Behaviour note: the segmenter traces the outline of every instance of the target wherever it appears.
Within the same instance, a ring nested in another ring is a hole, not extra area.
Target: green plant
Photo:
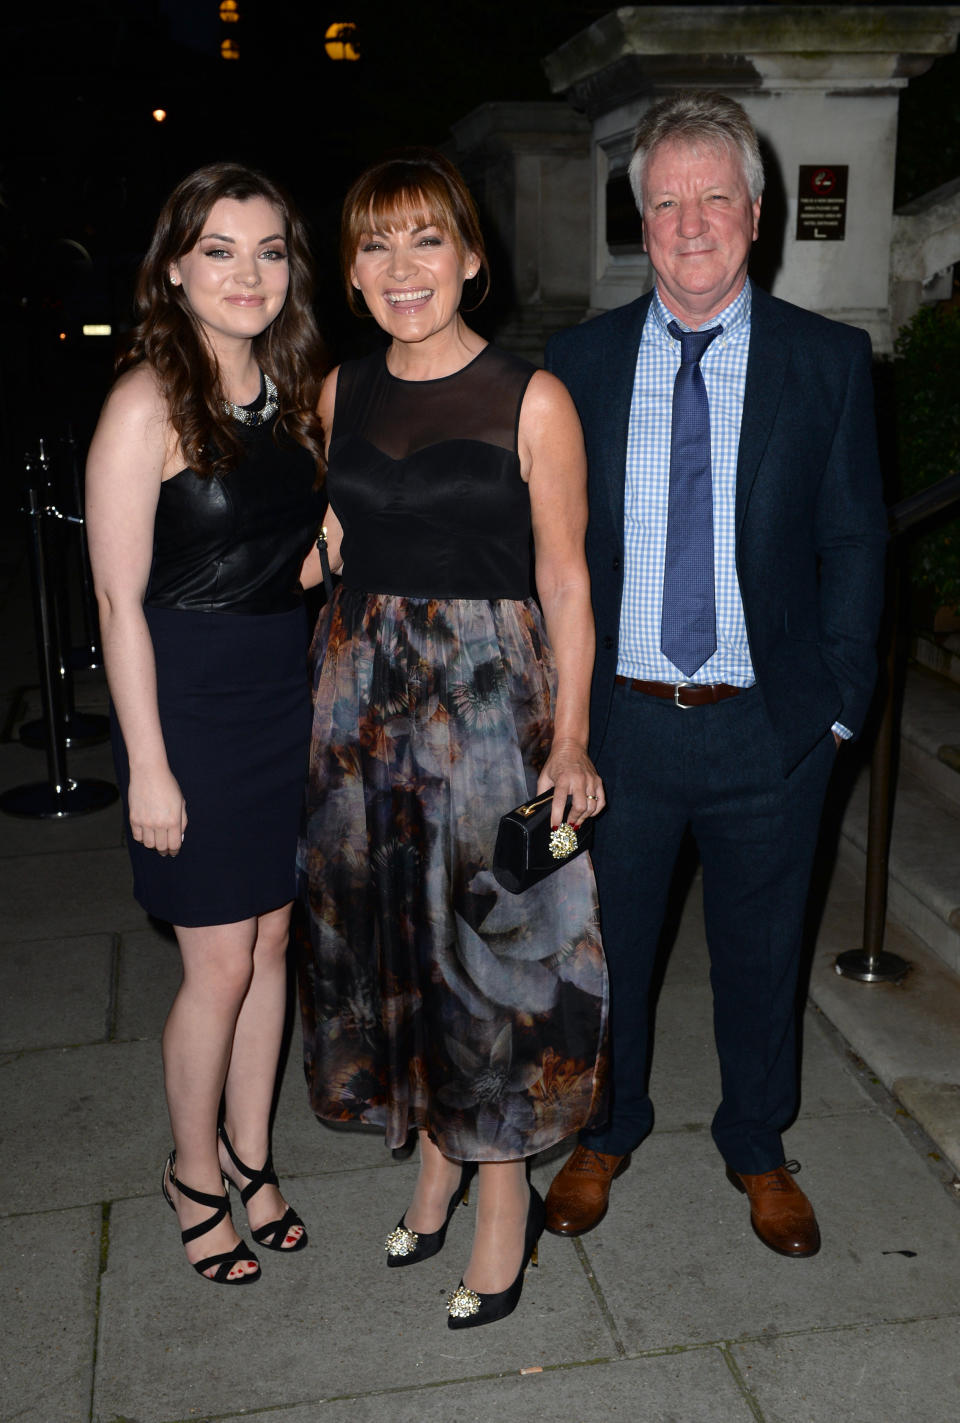
[[[960,469],[960,305],[944,304],[938,307],[920,309],[901,331],[895,343],[894,378],[900,479],[902,494],[917,493]],[[960,518],[942,514],[911,542],[909,552],[911,576],[914,586],[928,590],[935,605],[945,605],[960,611]]]

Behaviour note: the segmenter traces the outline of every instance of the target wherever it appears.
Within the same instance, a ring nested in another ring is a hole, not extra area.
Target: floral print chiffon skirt
[[[432,600],[365,594],[342,588],[321,617],[315,640],[315,704],[312,751],[299,870],[311,931],[300,974],[306,1072],[313,1109],[323,1119],[381,1125],[389,1147],[402,1145],[413,1128],[427,1128],[444,1153],[453,1159],[495,1161],[524,1157],[554,1144],[602,1112],[608,993],[592,867],[584,855],[517,897],[501,889],[491,872],[499,816],[532,795],[550,744],[555,676],[537,605],[530,601]]]

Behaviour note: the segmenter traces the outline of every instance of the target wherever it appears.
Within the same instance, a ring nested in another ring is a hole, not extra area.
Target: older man
[[[611,1108],[607,1123],[583,1134],[548,1195],[548,1228],[570,1236],[591,1228],[606,1211],[612,1181],[651,1128],[654,1114],[647,1092],[649,985],[670,881],[682,837],[689,828],[699,848],[723,1097],[711,1127],[732,1184],[749,1197],[753,1230],[770,1249],[787,1256],[812,1256],[821,1243],[815,1215],[784,1157],[781,1136],[799,1102],[794,1005],[805,907],[825,789],[838,746],[861,728],[874,684],[876,630],[881,607],[885,530],[874,434],[869,341],[865,334],[770,297],[747,280],[748,257],[760,216],[763,173],[755,132],[741,107],[721,94],[691,93],[664,100],[649,110],[638,128],[630,174],[656,283],[644,297],[552,339],[546,362],[572,392],[585,430],[590,480],[589,554],[597,633],[597,658],[591,714],[594,759],[604,779],[610,809],[598,824],[595,858],[611,984]]]

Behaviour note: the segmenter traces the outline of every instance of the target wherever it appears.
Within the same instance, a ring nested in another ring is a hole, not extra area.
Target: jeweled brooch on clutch
[[[481,1300],[478,1294],[461,1284],[458,1288],[449,1295],[447,1304],[448,1312],[452,1317],[463,1318],[476,1314],[480,1310]]]
[[[551,855],[558,860],[566,858],[576,850],[578,843],[576,831],[569,823],[563,822],[557,828],[552,830],[548,842]]]
[[[416,1250],[419,1240],[418,1234],[399,1224],[386,1238],[384,1242],[384,1247],[388,1254],[394,1257],[407,1256]]]

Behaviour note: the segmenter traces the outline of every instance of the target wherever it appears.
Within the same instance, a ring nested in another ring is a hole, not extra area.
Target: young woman
[[[316,694],[306,834],[300,853],[314,944],[302,981],[307,1073],[318,1116],[380,1123],[392,1148],[418,1130],[422,1163],[412,1202],[386,1243],[389,1265],[410,1265],[438,1253],[456,1205],[477,1172],[479,1206],[472,1254],[448,1307],[453,1329],[485,1324],[513,1311],[543,1224],[543,1202],[527,1181],[526,1160],[586,1122],[598,1107],[607,997],[592,871],[585,855],[518,897],[504,893],[490,871],[499,818],[534,793],[553,787],[553,822],[580,822],[603,807],[603,787],[587,755],[587,714],[594,636],[583,544],[586,516],[584,451],[573,403],[557,379],[482,341],[459,314],[463,287],[487,267],[475,210],[460,176],[441,155],[421,149],[371,168],[353,186],[344,205],[342,255],[349,296],[358,293],[391,341],[387,350],[343,366],[325,383],[320,412],[329,435],[329,551],[343,583],[315,638]],[[531,595],[531,531],[542,615]]]
[[[322,430],[315,412],[323,367],[320,342],[310,309],[311,281],[303,226],[286,197],[268,178],[235,164],[214,164],[194,172],[175,189],[162,210],[138,279],[136,340],[106,403],[92,443],[87,470],[87,519],[113,716],[115,761],[125,800],[136,898],[150,914],[174,924],[184,974],[163,1033],[164,1078],[174,1143],[161,1185],[177,1214],[188,1259],[200,1273],[217,1282],[245,1285],[259,1278],[259,1263],[232,1225],[223,1177],[239,1186],[253,1238],[269,1250],[296,1251],[308,1243],[303,1224],[281,1196],[270,1159],[269,1124],[285,1010],[285,962],[309,726],[301,568],[313,543],[324,504],[315,487],[322,462]]]

